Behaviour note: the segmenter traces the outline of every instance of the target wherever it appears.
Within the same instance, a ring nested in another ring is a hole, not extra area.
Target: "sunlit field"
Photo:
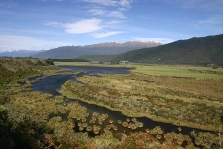
[[[17,76],[16,73],[10,72],[11,76],[11,80],[4,83],[0,91],[0,133],[1,131],[0,147],[7,147],[13,143],[20,147],[37,148],[79,148],[88,149],[100,147],[101,148],[108,148],[127,149],[128,147],[137,148],[165,148],[169,149],[176,148],[201,148],[222,147],[222,137],[223,89],[222,68],[170,65],[119,64],[115,65],[105,64],[55,62],[56,66],[64,65],[75,66],[90,66],[107,67],[132,68],[129,74],[110,74],[92,73],[84,72],[81,67],[82,72],[74,71],[63,71],[63,69],[48,65],[38,66],[20,65],[24,61],[19,60],[9,59],[11,63],[10,67],[1,68],[4,72],[8,73],[7,68],[17,68],[21,75]],[[33,91],[34,85],[40,82],[39,87],[49,91],[54,89],[55,83],[69,74],[72,79],[66,80],[59,85],[59,89],[55,86],[56,96],[52,92]],[[161,127],[171,125],[172,132],[166,131]],[[151,122],[145,125],[148,120],[160,124],[150,127]],[[2,72],[2,80],[9,78]],[[117,112],[126,118],[117,117]],[[43,86],[41,82],[47,82]],[[108,112],[101,111],[102,108]],[[140,121],[145,118],[147,121]],[[50,81],[45,81],[50,78]]]
[[[162,65],[153,65],[131,64],[108,65],[106,64],[78,63],[55,63],[59,65],[88,66],[111,67],[127,67],[132,68],[130,75],[100,75],[103,77],[85,76],[78,78],[78,80],[89,85],[85,85],[70,81],[64,84],[61,91],[62,94],[70,98],[74,97],[86,102],[103,106],[109,109],[121,112],[128,116],[137,116],[135,117],[145,116],[157,121],[170,122],[174,124],[187,126],[206,129],[215,129],[214,123],[210,124],[203,124],[204,120],[201,118],[205,111],[201,112],[202,110],[207,109],[211,106],[213,106],[217,109],[223,106],[222,98],[223,88],[223,68],[217,68],[196,66]],[[193,123],[191,121],[191,111],[199,111],[200,108],[200,117],[198,121]],[[175,117],[170,116],[174,109],[170,110],[170,105],[172,108],[173,104],[176,108]],[[197,105],[193,108],[189,107],[194,103],[202,104],[204,105]],[[190,111],[188,114],[182,111]],[[157,108],[153,110],[154,106]]]
[[[186,77],[205,78],[210,78],[223,79],[223,68],[220,67],[220,68],[213,69],[212,67],[208,67],[190,66],[182,66],[176,65],[178,66],[170,65],[142,65],[140,66],[135,64],[136,68],[133,72],[141,73],[145,74],[156,75],[164,75],[173,76]]]
[[[87,62],[55,62],[55,65],[59,65],[78,66],[91,66],[110,67],[126,67],[133,68],[132,72],[145,74],[154,75],[163,75],[172,76],[185,77],[204,78],[223,79],[223,68],[221,67],[216,68],[212,67],[197,66],[179,65],[155,65],[135,64],[131,64],[133,63],[125,64],[118,64],[114,65],[106,64],[98,64]]]

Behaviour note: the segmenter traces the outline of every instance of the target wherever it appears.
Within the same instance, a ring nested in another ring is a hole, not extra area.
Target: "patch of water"
[[[69,80],[78,81],[75,79],[84,75],[96,75],[100,73],[121,74],[128,74],[130,69],[128,68],[114,68],[92,67],[83,67],[77,66],[79,67],[65,66],[61,66],[59,67],[74,72],[80,72],[76,74],[63,75],[61,74],[44,78],[37,82],[33,84],[33,91],[37,91],[39,92],[52,94],[53,96],[60,95],[58,91],[65,82]],[[169,123],[167,123],[157,122],[145,117],[137,118],[138,121],[143,122],[144,126],[144,127],[133,130],[123,127],[119,124],[117,124],[118,119],[119,120],[126,121],[127,117],[120,112],[114,111],[109,110],[109,109],[92,104],[89,104],[85,102],[79,100],[69,99],[69,102],[77,102],[81,105],[87,108],[90,115],[94,112],[97,112],[101,114],[108,114],[108,119],[106,120],[104,125],[106,125],[109,123],[108,120],[113,120],[116,127],[117,126],[118,127],[118,131],[116,131],[116,134],[121,133],[129,134],[133,132],[137,132],[140,131],[145,132],[145,128],[152,129],[156,127],[156,126],[160,126],[164,132],[164,133],[168,133],[173,132],[179,133],[178,129],[178,126],[173,125]],[[196,132],[208,132],[206,131],[200,130],[187,127],[181,127],[182,129],[181,133],[189,136],[191,131],[196,130]],[[81,83],[83,82],[79,82],[77,83]]]

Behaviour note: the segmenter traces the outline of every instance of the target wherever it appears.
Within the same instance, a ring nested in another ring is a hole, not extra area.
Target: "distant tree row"
[[[83,59],[49,59],[47,60],[51,60],[55,62],[91,62],[89,60]]]

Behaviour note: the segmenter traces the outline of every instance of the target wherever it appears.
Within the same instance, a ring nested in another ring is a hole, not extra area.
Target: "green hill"
[[[158,46],[159,47],[146,48],[130,51],[122,54],[109,56],[84,56],[80,57],[83,58],[91,60],[97,60],[95,59],[102,61],[106,60],[109,61],[118,61],[123,60],[133,62],[141,63],[162,64],[190,64],[194,65],[213,64],[223,65],[223,34],[220,35],[203,37],[199,38],[193,38],[186,40],[181,40],[164,45]]]
[[[17,58],[3,57],[5,58],[0,58],[0,89],[4,88],[9,82],[23,78],[33,74],[38,74],[39,72],[39,67],[42,66],[46,66],[50,64],[50,62],[51,61],[42,59],[26,58]]]

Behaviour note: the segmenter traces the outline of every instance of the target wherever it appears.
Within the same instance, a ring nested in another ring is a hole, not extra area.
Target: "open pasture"
[[[132,71],[134,72],[146,74],[155,75],[165,75],[170,76],[187,77],[202,78],[223,79],[223,68],[219,68],[221,67],[215,69],[212,67],[193,66],[175,65],[134,65],[135,67],[136,68]]]
[[[59,65],[76,66],[91,66],[110,67],[124,67],[133,68],[132,72],[145,74],[154,75],[165,75],[169,76],[186,77],[200,78],[219,79],[223,79],[223,68],[221,67],[216,68],[214,67],[195,66],[185,65],[158,65],[140,64],[136,63],[118,64],[100,64],[88,62],[55,62],[55,65],[61,66]]]

